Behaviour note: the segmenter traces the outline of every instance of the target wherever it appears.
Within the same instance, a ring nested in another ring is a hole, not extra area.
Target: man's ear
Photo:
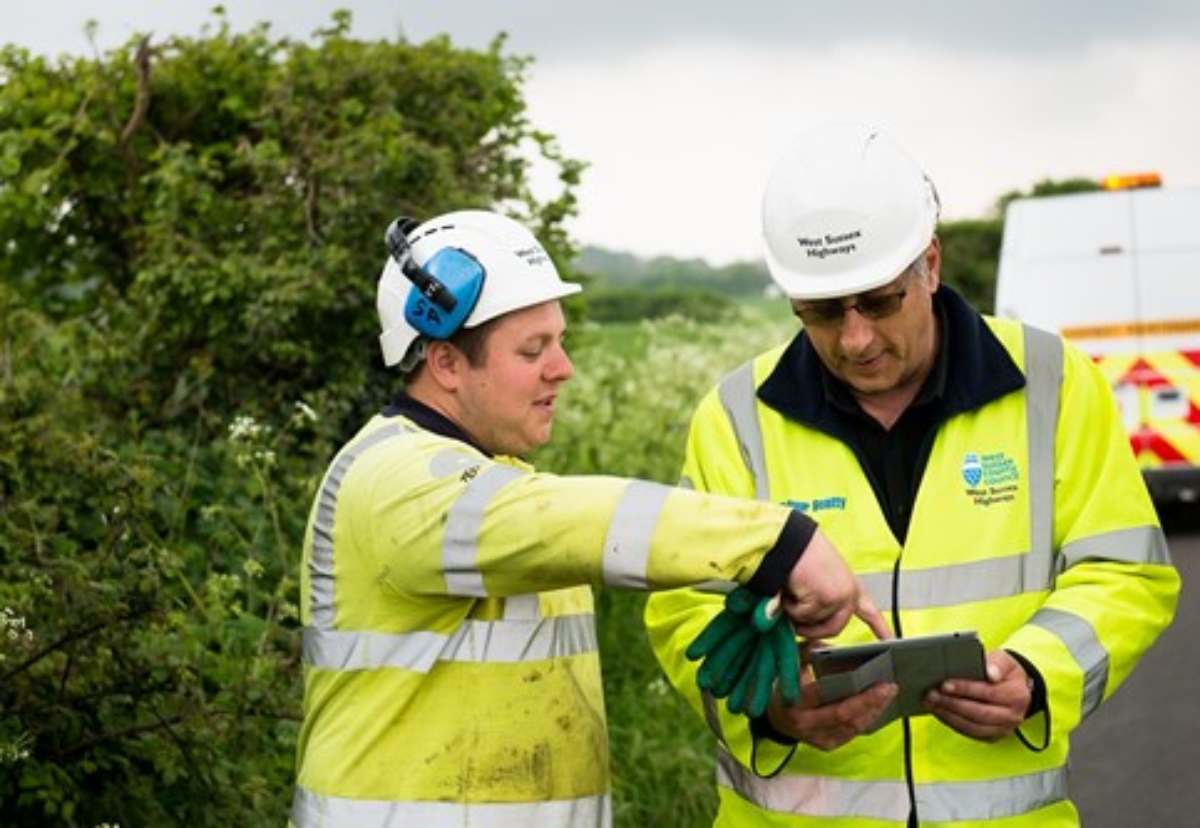
[[[445,390],[452,391],[457,389],[461,380],[462,370],[465,364],[465,357],[461,351],[452,344],[443,340],[433,340],[427,346],[425,362],[427,370],[434,381]]]
[[[936,292],[940,282],[941,256],[941,248],[940,241],[935,234],[925,252],[927,269],[930,278],[929,285],[931,293]]]

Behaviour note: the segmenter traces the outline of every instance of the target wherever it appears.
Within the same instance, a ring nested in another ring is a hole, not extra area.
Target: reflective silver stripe
[[[1068,772],[1065,765],[1014,777],[1003,777],[991,780],[966,782],[950,782],[916,785],[917,810],[921,821],[948,823],[960,821],[981,821],[1020,816],[1049,806],[1068,798]]]
[[[1169,565],[1171,561],[1165,536],[1158,526],[1144,526],[1124,529],[1082,539],[1063,546],[1063,554],[1068,566],[1090,560],[1105,560],[1139,564]]]
[[[540,598],[537,594],[520,595],[510,596],[504,599],[504,608],[502,616],[507,621],[541,619]]]
[[[907,787],[903,781],[858,781],[809,775],[782,776],[766,779],[754,775],[724,751],[718,751],[718,784],[736,791],[745,799],[766,810],[812,817],[872,819],[907,824],[910,805]],[[1026,814],[1067,798],[1067,772],[1065,766],[1024,775],[979,781],[918,784],[914,786],[916,805],[921,822],[983,821]]]
[[[551,617],[547,619],[492,622],[469,621],[463,624],[448,638],[446,650],[440,657],[440,661],[504,663],[530,662],[594,652],[598,649],[593,615],[587,614]]]
[[[1072,654],[1078,666],[1084,675],[1083,694],[1081,701],[1081,717],[1085,718],[1099,706],[1104,698],[1109,679],[1109,658],[1093,627],[1085,620],[1077,616],[1057,609],[1043,608],[1030,619],[1029,624],[1040,627],[1059,638]]]
[[[756,404],[756,391],[754,381],[754,364],[752,360],[744,364],[725,377],[719,385],[718,394],[738,440],[744,463],[753,476],[755,483],[755,499],[770,501],[770,488],[762,435]]]
[[[1029,463],[1028,482],[1030,517],[1030,537],[1033,568],[1039,573],[1054,560],[1054,490],[1056,437],[1063,372],[1063,343],[1057,336],[1030,326],[1023,326],[1025,358],[1027,438]]]
[[[903,782],[855,782],[813,775],[794,776],[782,775],[767,779],[756,776],[724,750],[717,750],[717,783],[736,792],[743,798],[765,810],[782,813],[822,817],[858,817],[906,823],[909,810],[908,790]]]
[[[722,745],[727,745],[719,712],[719,701],[708,691],[701,691],[701,698],[705,720],[709,728]]]
[[[1063,376],[1062,340],[1048,333],[1025,325],[1027,392],[1027,415],[1029,419],[1031,538],[1035,550],[1053,549],[1054,453],[1060,393]],[[1093,627],[1081,617],[1057,609],[1042,609],[1028,622],[1044,629],[1059,638],[1071,653],[1084,676],[1080,717],[1085,718],[1103,702],[1109,679],[1109,658]],[[1168,563],[1169,557],[1165,537],[1158,527],[1147,526],[1120,530],[1066,544],[1059,552],[1058,571],[1088,560],[1109,560],[1133,563]]]
[[[315,668],[344,671],[398,668],[426,674],[436,662],[507,663],[530,662],[596,652],[598,648],[593,615],[583,614],[539,619],[495,621],[466,621],[449,636],[430,632],[399,634],[321,630],[309,627],[303,631],[303,650],[305,662]]]
[[[607,828],[612,824],[611,798],[607,795],[529,803],[457,803],[453,802],[364,800],[320,795],[296,786],[290,820],[298,828],[457,828],[468,826],[475,828]]]
[[[318,493],[313,529],[312,550],[308,561],[311,589],[311,609],[313,625],[322,629],[332,629],[336,623],[333,530],[338,497],[342,483],[351,466],[365,451],[382,442],[400,435],[406,430],[396,424],[381,428],[349,447],[336,458]]]
[[[859,579],[868,593],[873,599],[878,609],[884,613],[892,612],[893,608],[891,587],[894,575],[890,572],[878,572],[876,573],[858,573]]]
[[[470,481],[448,512],[446,529],[443,541],[443,562],[447,591],[452,596],[488,597],[478,563],[478,540],[485,513],[495,496],[504,486],[526,473],[515,468],[503,465],[490,465]]]
[[[605,541],[603,564],[603,575],[606,586],[641,590],[647,588],[647,572],[653,535],[670,489],[664,485],[633,480],[626,488],[618,504]]]
[[[302,637],[304,663],[320,669],[343,671],[366,670],[384,667],[400,668],[421,673],[427,673],[445,647],[446,636],[430,632],[419,632],[407,634],[390,634],[371,632],[345,632],[306,627]]]
[[[899,584],[899,604],[909,611],[957,605],[970,602],[1012,597],[1031,592],[1044,592],[1052,586],[1053,575],[1045,561],[1037,561],[1041,556],[1025,553],[1016,555],[918,570],[906,570]],[[891,610],[893,573],[889,572],[861,573],[860,578],[882,611]]]
[[[462,475],[469,469],[482,465],[482,460],[480,456],[466,451],[460,448],[453,449],[443,449],[430,460],[428,468],[430,475],[435,478],[458,477]]]

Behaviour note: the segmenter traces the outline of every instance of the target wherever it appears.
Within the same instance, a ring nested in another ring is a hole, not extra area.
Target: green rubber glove
[[[708,691],[718,698],[726,698],[742,676],[754,654],[758,634],[750,624],[741,620],[736,627],[731,626],[726,636],[716,644],[704,658],[697,674],[697,682],[701,689]]]
[[[778,679],[778,688],[781,700],[786,706],[794,706],[799,704],[801,700],[800,658],[798,644],[791,624],[785,620],[777,624],[770,634],[772,641]]]
[[[689,660],[702,660],[697,676],[698,686],[719,698],[726,698],[742,673],[748,660],[752,655],[756,631],[750,618],[761,598],[745,587],[738,587],[726,597],[724,607],[713,619],[687,649],[686,656]]]
[[[759,633],[754,644],[753,654],[747,662],[740,678],[731,691],[727,700],[727,708],[733,713],[743,713],[751,718],[758,718],[764,715],[777,688],[784,704],[793,705],[800,701],[799,656],[794,636],[789,623],[777,621],[766,630]]]
[[[727,596],[724,607],[686,651],[687,659],[703,661],[697,673],[697,685],[717,698],[727,698],[727,706],[733,712],[757,717],[763,715],[777,684],[782,699],[789,704],[796,704],[800,697],[799,660],[791,625],[782,620],[776,599],[762,597],[745,587],[739,587]]]

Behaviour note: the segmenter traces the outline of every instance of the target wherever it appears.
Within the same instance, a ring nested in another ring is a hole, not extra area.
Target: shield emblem
[[[978,454],[970,453],[964,456],[961,473],[964,480],[968,486],[973,487],[978,486],[982,479],[982,465]]]

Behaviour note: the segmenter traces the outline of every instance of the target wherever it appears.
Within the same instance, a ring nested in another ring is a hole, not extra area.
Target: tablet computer
[[[873,731],[897,718],[926,714],[922,700],[927,691],[949,678],[986,680],[986,667],[983,646],[974,631],[956,632],[872,642],[864,644],[813,649],[809,655],[823,703],[833,702],[862,691],[877,683],[894,681],[899,687],[899,694],[868,730]]]

